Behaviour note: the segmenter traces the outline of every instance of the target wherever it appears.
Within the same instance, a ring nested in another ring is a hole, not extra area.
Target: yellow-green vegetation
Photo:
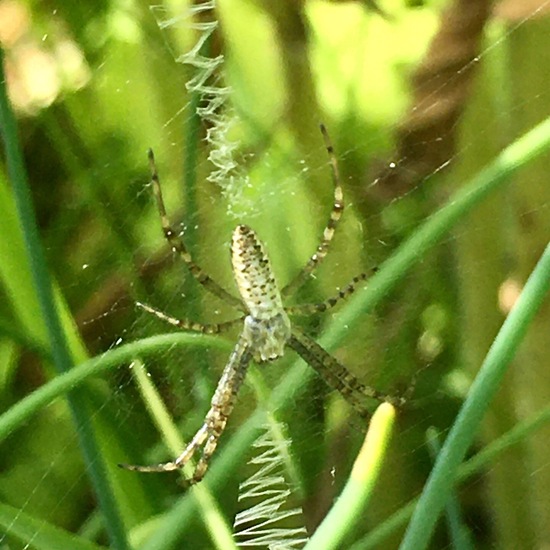
[[[233,517],[256,502],[238,504],[239,484],[259,474],[247,462],[261,454],[254,444],[267,431],[282,476],[276,493],[295,514],[273,516],[288,548],[540,548],[550,544],[549,376],[550,196],[549,19],[540,12],[465,10],[451,0],[356,2],[203,0],[150,6],[143,2],[78,2],[52,10],[51,3],[0,2],[0,140],[0,549],[120,549],[233,548]],[[402,411],[382,404],[369,427],[291,351],[275,363],[252,368],[203,482],[186,489],[177,474],[141,474],[118,469],[117,463],[148,464],[173,459],[201,425],[219,376],[239,335],[239,326],[220,336],[178,332],[134,305],[139,301],[178,317],[219,324],[240,314],[204,290],[165,245],[149,182],[148,147],[155,151],[167,209],[197,263],[227,290],[236,295],[227,249],[235,225],[248,223],[265,243],[280,287],[292,279],[315,251],[333,205],[331,169],[318,125],[328,127],[341,170],[345,211],[325,261],[290,303],[321,302],[363,271],[374,275],[343,304],[323,315],[292,319],[361,380],[385,393],[409,396]],[[304,526],[312,542],[303,543]]]

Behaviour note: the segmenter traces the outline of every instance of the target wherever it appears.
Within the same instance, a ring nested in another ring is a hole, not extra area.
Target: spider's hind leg
[[[405,403],[405,398],[384,393],[362,383],[343,365],[313,340],[294,327],[288,344],[293,349],[312,367],[319,373],[328,385],[341,393],[345,400],[353,406],[360,416],[368,416],[368,410],[365,405],[368,398],[383,402],[387,402],[400,409]]]
[[[225,429],[229,417],[234,407],[238,391],[242,384],[250,362],[252,358],[252,352],[246,339],[241,335],[231,355],[220,379],[211,401],[211,405],[203,423],[183,452],[174,460],[169,462],[151,465],[143,465],[119,464],[120,467],[128,470],[148,473],[153,472],[166,472],[173,471],[183,468],[191,459],[197,450],[203,447],[203,453],[197,464],[193,476],[185,482],[191,485],[200,481],[204,476],[208,468],[209,462]]]

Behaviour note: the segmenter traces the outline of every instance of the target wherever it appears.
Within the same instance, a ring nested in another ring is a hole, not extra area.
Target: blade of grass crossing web
[[[8,173],[11,181],[20,223],[23,233],[26,252],[28,256],[33,282],[38,299],[55,367],[61,373],[69,371],[72,366],[68,345],[56,308],[53,289],[39,235],[22,155],[19,145],[16,121],[8,100],[5,86],[4,61],[3,52],[0,48],[0,127],[5,148]],[[76,392],[67,397],[89,475],[104,515],[105,525],[114,548],[122,550],[128,548],[125,530],[117,505],[106,475],[84,400],[76,398]]]
[[[363,445],[355,462],[349,478],[341,494],[328,514],[306,545],[305,550],[333,550],[341,548],[346,536],[351,530],[356,522],[363,518],[363,513],[372,495],[375,484],[379,476],[395,422],[396,412],[394,407],[388,403],[384,403],[378,407],[373,416]]]
[[[453,489],[445,506],[446,521],[452,548],[456,550],[474,550],[473,542],[470,531],[463,519],[459,500],[454,489]],[[426,441],[431,457],[434,462],[441,449],[440,435],[434,427],[427,429],[426,436]]]
[[[486,357],[451,430],[444,444],[418,503],[401,546],[401,550],[421,550],[427,547],[442,509],[453,487],[457,470],[472,442],[483,418],[527,330],[536,313],[546,297],[550,288],[550,244],[549,244],[526,283],[521,295],[503,324]]]

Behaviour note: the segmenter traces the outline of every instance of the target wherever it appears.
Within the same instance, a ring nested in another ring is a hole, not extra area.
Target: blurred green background
[[[203,3],[85,2],[54,7],[50,3],[1,0],[0,29],[9,96],[16,115],[39,230],[72,362],[77,365],[102,353],[171,330],[135,306],[140,300],[175,316],[213,323],[233,318],[236,312],[203,290],[165,245],[148,181],[147,147],[154,148],[170,218],[185,230],[185,242],[202,268],[234,294],[228,247],[233,226],[249,223],[266,243],[279,283],[288,283],[315,250],[330,212],[332,196],[331,169],[318,124],[327,125],[340,165],[347,208],[325,263],[290,303],[322,301],[361,272],[382,264],[416,228],[508,144],[550,114],[550,23],[545,2],[381,0],[382,14],[368,2],[309,2],[219,0],[215,11]],[[291,443],[293,503],[302,507],[304,525],[313,532],[344,485],[365,429],[347,404],[312,375],[273,411],[268,396],[296,363],[293,352],[277,363],[253,370],[254,383],[244,387],[205,482],[212,500],[207,505],[181,487],[175,475],[142,475],[118,470],[117,462],[148,463],[172,458],[148,411],[131,367],[147,369],[183,440],[189,440],[201,424],[223,366],[238,335],[238,329],[225,336],[169,341],[150,351],[130,347],[127,356],[82,385],[74,398],[96,442],[95,454],[83,460],[81,433],[63,398],[45,406],[4,436],[0,449],[0,548],[125,548],[125,536],[135,548],[214,548],[212,510],[231,525],[237,509],[238,483],[246,479],[253,441],[262,431],[256,410],[267,410],[282,422]],[[412,399],[402,412],[373,500],[341,548],[397,548],[405,523],[396,524],[380,542],[365,538],[420,492],[433,462],[426,445],[426,429],[434,426],[444,437],[489,347],[550,236],[548,155],[542,155],[481,203],[429,252],[419,251],[416,264],[376,306],[343,326],[337,309],[323,316],[295,320],[313,337],[320,337],[328,320],[346,336],[330,351],[364,382],[396,395],[415,383]],[[457,488],[462,526],[474,548],[540,548],[550,543],[550,428],[542,425]],[[3,413],[57,375],[51,360],[51,344],[39,307],[3,156],[0,171],[0,403]],[[547,302],[534,322],[478,437],[478,449],[543,410],[550,400],[548,333],[550,311]],[[113,488],[111,503],[120,520],[103,517],[88,473],[96,467]],[[432,543],[435,549],[458,545],[442,520]],[[202,99],[189,83],[203,75],[207,90]],[[224,174],[212,178],[211,154],[218,155]],[[215,132],[220,123],[228,125],[222,136]]]

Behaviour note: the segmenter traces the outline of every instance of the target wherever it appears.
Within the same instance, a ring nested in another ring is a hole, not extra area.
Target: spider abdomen
[[[238,225],[233,232],[231,247],[231,256],[234,276],[239,292],[246,307],[251,316],[256,319],[268,319],[284,311],[281,296],[275,281],[274,275],[264,246],[254,231],[246,225]]]

